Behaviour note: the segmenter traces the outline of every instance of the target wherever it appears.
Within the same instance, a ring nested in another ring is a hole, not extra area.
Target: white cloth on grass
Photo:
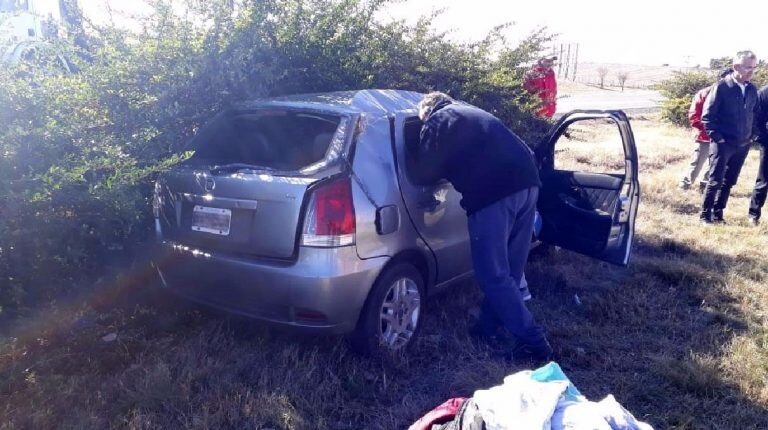
[[[591,402],[584,397],[568,379],[556,363],[552,362],[534,371],[522,371],[506,377],[503,384],[486,390],[475,391],[473,398],[488,430],[583,430],[653,430],[651,426],[638,421],[610,395],[599,402]]]
[[[539,382],[530,377],[531,371],[524,371],[506,377],[503,384],[489,389],[476,391],[473,396],[485,423],[487,430],[526,429],[547,430],[551,429],[551,419],[561,396],[569,386],[568,382],[562,381]]]

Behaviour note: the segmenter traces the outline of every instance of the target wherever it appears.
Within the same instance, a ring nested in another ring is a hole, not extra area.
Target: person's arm
[[[538,94],[545,89],[545,86],[543,77],[538,75],[534,70],[531,70],[526,73],[525,80],[523,85],[524,89],[531,93]]]
[[[548,78],[548,98],[551,103],[556,103],[557,91],[557,84],[556,77],[554,71],[550,71]]]
[[[691,127],[697,130],[702,132],[706,132],[703,124],[701,120],[702,118],[702,113],[704,105],[706,98],[702,92],[698,92],[693,99],[688,113],[688,118],[690,122]]]
[[[758,136],[762,136],[761,144],[768,144],[768,88],[759,95],[758,102],[760,106],[760,114],[761,112],[760,122],[758,125],[760,128],[760,135]]]
[[[768,89],[759,90],[756,104],[755,105],[753,127],[753,139],[763,144],[768,143]]]
[[[750,141],[759,141],[761,137],[761,128],[759,124],[762,114],[762,109],[761,105],[760,94],[758,93],[756,98],[756,102],[753,109],[752,135]]]
[[[708,135],[709,135],[713,143],[724,143],[725,139],[722,133],[720,132],[719,115],[722,103],[722,95],[720,92],[720,84],[715,84],[705,100],[702,116],[701,120]]]

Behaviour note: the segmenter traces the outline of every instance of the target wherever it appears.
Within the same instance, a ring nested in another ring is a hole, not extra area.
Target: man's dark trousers
[[[485,296],[482,306],[479,324],[479,328],[484,334],[493,335],[500,325],[504,326],[524,344],[538,346],[546,342],[543,328],[537,324],[525,304],[519,290],[519,283],[526,263],[531,242],[538,191],[538,187],[532,187],[512,194],[469,215],[468,224],[475,275]]]
[[[749,150],[749,144],[736,144],[728,142],[722,143],[718,143],[712,142],[710,146],[710,160],[709,181],[706,188],[702,211],[702,216],[709,215],[714,211],[715,215],[721,217],[723,211],[727,204],[732,187],[736,184],[737,180],[746,158]]]
[[[761,215],[761,210],[766,200],[766,196],[768,195],[768,142],[764,143],[760,142],[760,160],[758,174],[755,186],[752,194],[749,211],[749,215],[757,219],[759,219]]]

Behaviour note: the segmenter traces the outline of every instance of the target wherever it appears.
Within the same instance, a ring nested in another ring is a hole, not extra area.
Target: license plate
[[[202,232],[225,236],[229,235],[231,219],[231,209],[214,208],[197,205],[193,207],[192,230]]]

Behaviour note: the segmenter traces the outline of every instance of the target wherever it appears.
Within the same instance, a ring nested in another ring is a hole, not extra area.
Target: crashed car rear
[[[460,196],[446,180],[426,187],[411,180],[414,164],[410,154],[417,142],[421,125],[415,107],[423,94],[391,90],[360,91],[303,95],[245,103],[218,115],[193,138],[189,146],[194,155],[157,179],[153,206],[159,249],[153,260],[163,285],[179,295],[216,308],[280,325],[333,334],[350,334],[355,345],[366,350],[399,349],[412,343],[420,330],[425,298],[473,274],[464,211],[459,204]],[[536,150],[543,185],[538,206],[541,222],[535,239],[624,266],[629,260],[639,197],[637,155],[629,120],[621,111],[583,111],[566,114]],[[592,119],[614,124],[625,163],[623,173],[600,173],[556,169],[556,146],[570,125]]]

